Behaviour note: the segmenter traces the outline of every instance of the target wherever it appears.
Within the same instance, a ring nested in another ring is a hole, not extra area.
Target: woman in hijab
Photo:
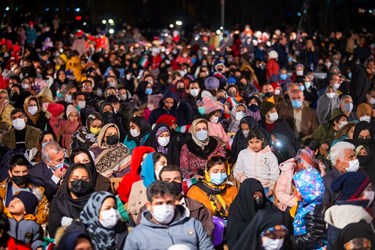
[[[84,164],[73,164],[66,172],[61,189],[53,199],[50,207],[48,225],[48,230],[51,237],[54,237],[57,229],[62,226],[67,226],[71,224],[73,220],[78,219],[83,208],[94,190],[97,178],[96,171],[92,171],[89,167]]]
[[[229,127],[229,132],[234,135],[239,130],[240,126],[240,122],[247,114],[247,108],[245,104],[240,103],[235,107],[232,108],[231,113],[231,117],[232,121]]]
[[[97,143],[97,137],[100,132],[101,129],[104,124],[103,119],[100,113],[94,111],[87,117],[86,122],[86,126],[84,126],[78,130],[78,131],[73,134],[72,139],[71,149],[80,148],[88,149],[93,145]]]
[[[30,96],[25,99],[23,107],[28,119],[27,122],[28,125],[38,128],[42,131],[46,130],[47,123],[48,121],[37,98],[33,96]]]
[[[247,102],[248,106],[247,113],[247,115],[253,117],[256,121],[260,121],[261,120],[261,116],[259,108],[261,103],[261,102],[258,96],[254,94],[250,97],[249,98]]]
[[[77,164],[84,164],[89,168],[92,173],[92,176],[96,176],[96,180],[94,180],[96,184],[95,186],[95,190],[98,191],[106,191],[111,192],[111,183],[109,179],[98,173],[97,172],[95,166],[94,161],[90,153],[87,149],[81,148],[76,148],[71,152],[70,159],[70,163]]]
[[[329,120],[332,114],[334,109],[339,108],[340,102],[340,100],[337,92],[334,88],[333,86],[328,86],[326,89],[325,93],[318,99],[317,109],[317,113],[318,119],[319,124],[323,124]]]
[[[62,89],[67,86],[70,82],[66,76],[65,70],[61,69],[56,72],[56,77],[53,83],[50,87],[51,90],[54,97],[59,101],[63,100],[64,98]]]
[[[115,176],[120,177],[129,172],[129,168],[131,157],[130,150],[119,141],[120,133],[118,128],[114,123],[109,123],[104,125],[100,132],[98,136],[97,142],[97,146],[92,146],[91,149],[94,154],[95,158],[95,165],[98,172],[99,173],[108,178]]]
[[[101,113],[103,118],[104,124],[113,123],[118,127],[120,134],[119,133],[120,139],[122,141],[124,140],[127,133],[126,132],[123,123],[122,118],[119,116],[117,116],[111,104],[107,102],[103,102],[100,107],[100,108],[99,112]]]
[[[42,157],[41,152],[42,154],[42,149],[46,143],[56,141],[56,138],[53,132],[46,130],[47,131],[43,131],[40,135],[37,142],[36,147],[32,148],[31,150],[27,151],[28,157],[27,157],[30,162],[35,164],[40,162],[42,161]]]
[[[129,133],[125,138],[124,142],[123,142],[125,146],[127,146],[131,152],[132,152],[135,147],[144,145],[150,134],[150,126],[149,122],[145,118],[137,116],[131,118],[129,128],[130,126],[130,130]]]
[[[204,167],[208,158],[213,155],[219,155],[224,156],[225,154],[224,149],[217,139],[209,135],[209,130],[208,121],[204,119],[197,119],[194,120],[190,129],[191,131],[191,137],[188,139],[186,144],[182,147],[180,155],[180,168],[182,172],[183,178],[187,179],[190,178],[195,177],[198,179],[204,179]]]
[[[172,133],[168,125],[163,123],[158,123],[153,129],[150,133],[150,135],[145,143],[145,145],[154,148],[156,152],[159,152],[165,154],[170,162],[174,163],[178,162],[178,159],[180,155],[180,153],[177,146],[173,144],[173,140],[171,140]]]
[[[108,250],[123,249],[128,232],[125,222],[119,220],[120,216],[117,210],[116,201],[116,197],[110,193],[106,192],[94,192],[90,197],[80,214],[80,220],[75,222],[66,229],[66,233],[74,231],[79,231],[87,233],[89,236],[93,245],[93,250],[101,250],[105,249]]]
[[[226,219],[228,216],[229,209],[238,192],[237,188],[231,185],[227,184],[227,179],[230,174],[230,170],[229,165],[224,156],[214,155],[208,159],[206,164],[203,164],[206,166],[204,172],[204,179],[199,181],[194,185],[190,188],[187,194],[188,197],[200,202],[210,211],[212,215],[224,219]]]
[[[141,106],[143,104],[147,103],[147,97],[153,93],[152,87],[152,83],[151,83],[147,81],[141,81],[138,86],[136,92],[136,93],[133,97],[133,99],[137,102],[138,106]]]
[[[78,249],[92,249],[93,247],[90,237],[85,233],[79,230],[80,231],[73,231],[68,233],[64,233],[59,241],[58,240],[57,250]]]
[[[123,178],[117,190],[117,192],[119,196],[123,203],[127,203],[129,199],[129,197],[133,183],[134,183],[141,180],[140,174],[142,169],[141,166],[143,161],[149,153],[155,152],[155,151],[152,147],[144,146],[139,146],[134,149],[132,153],[132,157],[130,167],[130,173],[126,174]]]

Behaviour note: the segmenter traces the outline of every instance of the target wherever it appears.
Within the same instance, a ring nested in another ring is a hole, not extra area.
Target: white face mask
[[[65,100],[67,103],[71,103],[72,101],[72,95],[66,95]]]
[[[340,123],[339,126],[340,129],[349,123],[346,121],[344,121]]]
[[[372,205],[374,199],[375,193],[374,191],[364,191],[363,193],[365,194],[361,197],[364,199],[370,200],[369,201],[369,202],[367,206],[367,207],[371,206],[371,203]]]
[[[203,130],[203,129],[201,130],[196,132],[196,136],[198,140],[203,141],[205,141],[207,139],[208,135],[208,131],[207,130]]]
[[[334,86],[334,87],[336,90],[339,89],[340,85],[339,83],[335,83]]]
[[[164,166],[155,166],[155,175],[157,180],[159,180],[159,175]]]
[[[190,93],[193,97],[197,97],[199,93],[199,89],[190,89]]]
[[[297,76],[303,76],[303,70],[297,70],[296,73]]]
[[[278,113],[277,112],[273,112],[269,114],[268,117],[271,122],[273,122],[277,121],[278,117]]]
[[[161,224],[168,224],[173,220],[175,212],[175,206],[171,205],[164,204],[162,205],[158,205],[152,206],[152,210],[151,215],[152,213],[153,218]]]
[[[139,131],[136,129],[130,129],[130,133],[132,137],[138,137],[140,135],[140,131]]]
[[[370,103],[371,105],[375,105],[375,98],[370,98]]]
[[[210,120],[211,122],[211,123],[215,124],[218,123],[219,117],[217,116],[212,116]]]
[[[238,112],[236,112],[235,117],[236,121],[241,121],[241,119],[245,116],[244,112],[240,111]]]
[[[371,122],[371,117],[369,116],[363,116],[358,119],[361,121],[365,121],[369,123]]]
[[[14,120],[12,120],[12,124],[16,131],[17,130],[23,130],[25,128],[26,124],[24,119],[22,118],[18,118]]]
[[[78,106],[80,109],[84,109],[86,105],[86,101],[80,101],[78,102]]]
[[[120,94],[119,96],[120,100],[125,101],[127,98],[127,94]]]
[[[272,239],[267,237],[264,241],[263,239],[263,246],[265,250],[278,250],[282,247],[284,240],[285,239]]]
[[[334,92],[329,92],[331,93],[326,93],[327,97],[330,99],[334,98],[335,94]]]
[[[101,225],[106,228],[112,228],[117,224],[119,217],[117,210],[116,210],[113,208],[111,208],[111,209],[103,211],[101,213],[102,220],[100,220]]]
[[[157,140],[160,146],[164,147],[168,145],[170,141],[170,137],[158,137],[158,138]]]
[[[38,107],[36,106],[30,106],[28,107],[28,111],[31,115],[35,115],[38,111]]]
[[[349,164],[350,165],[346,168],[346,172],[357,172],[359,168],[359,160],[357,159],[353,160],[352,160],[348,162]]]

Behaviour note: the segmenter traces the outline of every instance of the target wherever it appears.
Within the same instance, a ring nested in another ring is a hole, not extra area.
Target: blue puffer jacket
[[[177,244],[183,244],[187,246],[192,250],[197,249],[213,250],[214,248],[211,241],[202,225],[198,220],[191,218],[185,216],[185,208],[178,205],[175,211],[175,219],[168,225],[157,224],[151,221],[152,216],[149,210],[145,210],[142,214],[141,224],[136,227],[133,230],[129,235],[126,241],[124,250],[146,250],[167,249],[171,246]]]

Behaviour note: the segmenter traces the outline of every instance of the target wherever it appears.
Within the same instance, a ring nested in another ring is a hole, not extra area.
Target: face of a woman
[[[105,137],[114,135],[118,135],[118,132],[116,128],[114,127],[109,127],[106,131],[105,133]]]
[[[200,131],[201,130],[206,130],[207,131],[208,130],[207,125],[206,123],[198,123],[196,126],[196,132]]]
[[[90,163],[90,159],[88,155],[85,153],[83,152],[78,154],[74,157],[73,161],[74,163],[78,163],[83,164]]]
[[[154,168],[156,173],[159,173],[161,169],[167,165],[168,163],[168,161],[166,157],[162,156],[161,156],[158,161],[154,164]],[[158,180],[158,178],[160,177],[156,176]]]
[[[97,119],[93,121],[90,126],[94,128],[101,128],[102,126],[102,121]]]
[[[106,199],[105,199],[99,212],[99,220],[103,220],[102,216],[101,215],[103,211],[105,211],[109,210],[113,208],[113,209],[117,209],[115,200],[111,197],[110,197]]]
[[[45,135],[44,136],[42,142],[43,143],[49,142],[53,142],[54,141],[53,136],[52,134],[47,134]]]
[[[169,132],[165,132],[161,133],[159,137],[169,137],[170,136]]]
[[[209,174],[218,173],[226,173],[226,168],[224,164],[216,164],[210,168],[209,173]]]
[[[140,127],[136,124],[132,122],[130,122],[130,129],[136,129],[139,133],[140,131]]]
[[[82,168],[78,168],[74,170],[73,170],[70,176],[69,175],[68,183],[68,187],[71,188],[71,182],[74,181],[79,180],[90,181],[89,174],[86,169]]]
[[[108,112],[112,112],[112,108],[111,105],[106,105],[103,109],[102,113],[103,111],[103,113]]]

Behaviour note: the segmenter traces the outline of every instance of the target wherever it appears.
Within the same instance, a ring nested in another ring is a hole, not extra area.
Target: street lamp
[[[178,21],[180,20],[176,21],[176,25],[178,26],[182,26],[182,21]]]

